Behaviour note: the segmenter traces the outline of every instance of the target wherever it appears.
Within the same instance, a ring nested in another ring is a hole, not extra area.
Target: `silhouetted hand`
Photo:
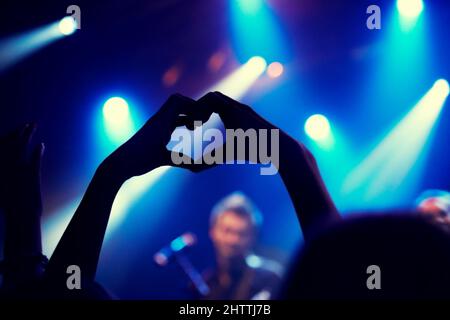
[[[189,98],[177,94],[171,96],[162,106],[145,124],[137,133],[105,159],[97,170],[86,191],[81,202],[58,244],[48,264],[45,278],[50,287],[56,287],[66,291],[67,266],[75,264],[83,271],[83,281],[90,284],[94,281],[100,253],[113,202],[122,184],[129,178],[144,174],[158,167],[166,165],[173,165],[171,158],[172,152],[166,149],[172,133],[175,128],[179,126],[188,125],[188,117],[184,116],[195,102]]]
[[[252,142],[256,145],[250,145],[251,142],[245,142],[244,149],[238,149],[237,144],[240,142],[234,141],[232,147],[230,141],[224,141],[223,145],[217,148],[210,153],[202,156],[212,159],[215,153],[221,155],[217,158],[224,158],[225,162],[236,161],[242,161],[256,163],[264,163],[259,155],[264,154],[268,156],[272,154],[272,150],[278,152],[280,133],[284,138],[289,137],[278,128],[257,114],[252,108],[233,99],[219,92],[210,92],[198,100],[188,112],[187,115],[190,123],[196,121],[207,122],[213,112],[218,114],[223,122],[227,130],[232,129],[238,136],[240,129],[240,134],[245,135],[246,132],[252,135],[256,136],[257,140]],[[194,172],[198,172],[215,166],[217,163],[210,164],[203,162],[194,164],[188,168]],[[261,147],[260,140],[264,141],[266,150],[261,154]],[[275,142],[276,146],[272,144],[272,135],[275,131],[276,137]],[[266,132],[265,141],[261,136],[260,131]],[[254,132],[249,133],[249,129]],[[253,153],[249,152],[253,149]]]
[[[243,129],[244,131],[251,128],[256,130],[261,129],[277,129],[277,127],[273,125],[258,114],[250,107],[235,100],[219,92],[209,92],[197,101],[195,108],[191,111],[193,117],[200,118],[201,122],[206,122],[212,113],[217,113],[221,118],[224,124],[227,129]]]
[[[5,212],[4,264],[3,286],[7,291],[19,293],[23,289],[33,285],[42,275],[46,259],[42,255],[40,221],[42,209],[40,178],[41,174],[41,161],[45,146],[41,143],[35,146],[31,143],[37,125],[27,124],[18,130],[6,136],[0,138],[1,155],[0,160],[0,206]]]
[[[187,124],[188,119],[185,115],[193,106],[195,101],[180,94],[173,94],[169,98],[162,106],[145,124],[136,134],[116,150],[106,159],[102,165],[111,170],[118,172],[124,180],[136,176],[144,174],[158,167],[166,165],[174,165],[171,159],[172,152],[165,148],[170,139],[172,133],[175,128]],[[183,162],[188,164],[188,161]]]
[[[0,138],[0,147],[2,155],[0,159],[0,206],[4,209],[7,214],[16,214],[20,211],[21,214],[41,214],[42,206],[40,182],[41,170],[41,161],[45,146],[41,143],[34,147],[31,142],[36,128],[36,124],[26,124],[25,126],[6,136]]]

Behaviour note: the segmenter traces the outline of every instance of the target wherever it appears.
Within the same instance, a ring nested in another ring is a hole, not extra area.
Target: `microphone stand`
[[[204,297],[208,295],[210,291],[209,287],[206,283],[201,275],[192,264],[191,262],[183,252],[178,252],[174,255],[175,259],[180,266],[184,272],[189,278],[193,284],[196,290],[200,295]]]

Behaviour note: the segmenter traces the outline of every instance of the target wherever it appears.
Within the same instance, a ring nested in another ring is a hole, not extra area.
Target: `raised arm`
[[[219,114],[227,129],[253,129],[258,130],[262,129],[271,130],[279,130],[279,172],[294,205],[305,239],[309,240],[321,226],[329,223],[339,218],[339,214],[330,196],[322,179],[314,157],[304,145],[298,142],[278,128],[261,117],[248,106],[240,103],[218,92],[213,92],[207,94],[199,100],[191,116],[205,122],[213,112]],[[269,150],[276,150],[275,146],[269,146]],[[203,170],[205,166],[199,166],[198,170]]]
[[[280,162],[279,173],[286,187],[295,208],[303,233],[305,241],[310,240],[316,233],[321,228],[341,218],[340,216],[320,174],[315,158],[305,146],[284,133],[280,135]]]
[[[0,160],[0,207],[4,212],[5,229],[4,248],[4,260],[2,265],[3,273],[3,289],[12,294],[20,294],[38,280],[42,274],[45,263],[45,258],[42,254],[40,221],[42,212],[41,190],[40,186],[41,160],[45,147],[41,143],[33,145],[32,140],[37,125],[27,124],[18,130],[0,138],[1,155]]]
[[[161,108],[136,134],[104,160],[97,170],[81,202],[51,257],[46,273],[46,278],[50,283],[60,289],[64,289],[67,277],[66,268],[71,265],[76,265],[80,268],[83,281],[90,283],[94,280],[103,240],[114,199],[122,184],[131,177],[144,174],[158,167],[171,164],[171,153],[165,147],[173,130],[178,124],[180,114],[194,102],[190,99],[179,95],[172,95]]]

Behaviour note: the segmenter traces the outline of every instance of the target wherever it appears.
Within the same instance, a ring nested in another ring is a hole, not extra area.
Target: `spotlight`
[[[253,14],[259,11],[262,7],[262,0],[238,0],[238,4],[241,9],[243,13],[248,14]]]
[[[267,65],[266,60],[259,56],[255,56],[250,58],[247,62],[234,71],[229,75],[219,82],[211,87],[205,92],[214,91],[219,91],[229,96],[234,99],[239,99],[248,91],[261,75],[265,72]]]
[[[307,120],[305,124],[304,129],[306,133],[312,140],[319,141],[326,139],[330,136],[331,131],[330,126],[328,119],[324,116],[319,114],[311,115]]]
[[[103,121],[106,132],[108,138],[115,146],[119,145],[129,139],[135,131],[134,122],[131,115],[128,104],[126,100],[120,97],[112,97],[105,102],[103,108]]]
[[[127,101],[120,97],[112,97],[105,102],[103,109],[103,114],[107,121],[114,123],[120,122],[129,117],[129,107]]]
[[[17,63],[32,55],[39,50],[68,35],[73,33],[76,29],[77,25],[75,21],[70,15],[60,20],[57,20],[48,24],[32,29],[11,37],[0,39],[0,72],[1,72],[13,66]]]
[[[276,78],[282,75],[284,68],[282,64],[278,62],[274,62],[270,64],[267,69],[267,73],[270,78]]]
[[[255,56],[251,58],[250,58],[246,64],[247,65],[249,70],[247,71],[250,73],[254,73],[259,74],[263,73],[266,69],[267,65],[267,63],[265,59],[259,56]]]
[[[443,79],[438,79],[432,87],[417,103],[381,141],[359,165],[345,179],[342,190],[347,196],[352,193],[357,192],[362,196],[358,197],[364,200],[364,206],[370,201],[375,205],[381,205],[388,206],[399,205],[398,201],[402,201],[410,197],[410,193],[416,192],[414,189],[421,175],[428,148],[433,136],[433,128],[435,127],[449,93],[449,83]]]
[[[60,33],[67,36],[73,34],[75,31],[77,27],[77,24],[74,18],[70,16],[65,16],[67,17],[62,18],[59,23],[58,26]]]
[[[439,96],[443,96],[447,97],[449,95],[450,91],[449,83],[444,79],[438,79],[434,84],[433,88],[435,89]]]
[[[399,12],[403,17],[412,19],[416,18],[420,15],[424,8],[422,0],[397,0],[397,8]]]

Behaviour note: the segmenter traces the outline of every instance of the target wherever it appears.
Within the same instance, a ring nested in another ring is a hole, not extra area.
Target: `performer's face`
[[[217,252],[217,255],[221,258],[230,259],[242,257],[246,255],[252,244],[253,238],[253,227],[250,220],[246,217],[241,216],[232,211],[228,211],[221,214],[210,231],[210,236],[213,242]]]

